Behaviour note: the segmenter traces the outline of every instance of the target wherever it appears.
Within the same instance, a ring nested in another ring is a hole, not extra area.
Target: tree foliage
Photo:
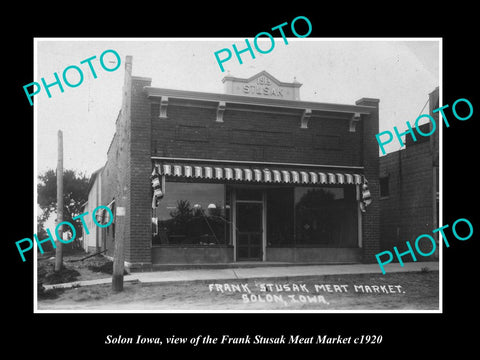
[[[74,225],[76,232],[76,238],[80,237],[82,233],[81,219],[73,220],[73,218],[83,213],[82,208],[88,198],[88,190],[89,180],[85,174],[78,173],[74,170],[64,170],[63,177],[63,200],[64,204],[63,213],[63,221],[67,221]],[[38,176],[39,181],[37,185],[38,204],[42,210],[42,214],[38,218],[38,234],[44,232],[43,225],[52,213],[56,213],[57,199],[57,178],[55,170],[51,169]]]

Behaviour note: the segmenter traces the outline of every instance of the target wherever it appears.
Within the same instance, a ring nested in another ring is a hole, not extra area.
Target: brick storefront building
[[[97,243],[108,249],[107,254],[113,256],[114,241],[124,241],[124,261],[130,269],[150,269],[160,264],[229,263],[244,261],[269,262],[334,263],[376,262],[374,255],[380,250],[379,160],[377,143],[379,99],[360,98],[355,105],[300,101],[300,84],[296,81],[289,83],[281,82],[265,71],[244,80],[227,75],[223,80],[226,92],[218,94],[151,87],[151,78],[131,76],[132,58],[127,56],[122,108],[116,122],[116,131],[108,151],[108,159],[101,172],[101,204],[111,204],[115,215],[114,224],[103,230]],[[366,193],[364,185],[367,181],[372,201],[363,212]],[[153,199],[152,174],[155,187],[161,189],[161,195]]]

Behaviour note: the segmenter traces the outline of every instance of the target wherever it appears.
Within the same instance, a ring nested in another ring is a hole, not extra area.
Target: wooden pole
[[[119,292],[123,291],[124,271],[124,249],[123,240],[121,237],[115,241],[114,254],[113,266],[112,281],[112,290],[115,292]]]
[[[126,223],[125,214],[120,215],[118,209],[123,207],[124,210],[127,206],[126,199],[127,175],[126,172],[128,168],[127,163],[129,147],[128,140],[128,128],[127,124],[130,120],[130,115],[132,58],[131,56],[127,56],[125,63],[125,71],[123,91],[122,107],[121,116],[119,124],[118,134],[119,138],[117,146],[123,147],[117,166],[117,185],[118,197],[115,201],[115,209],[117,213],[116,234],[115,241],[113,267],[112,280],[112,289],[115,293],[123,291],[124,275],[124,245],[126,233]]]
[[[121,236],[116,236],[115,240],[114,249],[114,254],[112,276],[112,290],[115,292],[119,292],[123,291],[124,273],[124,237],[125,233],[124,229],[125,225],[124,221],[117,218],[119,224],[123,229],[123,231],[118,231]],[[117,210],[117,206],[123,204],[124,191],[121,191],[119,196],[120,200],[118,205],[115,206]]]
[[[57,227],[63,220],[63,135],[61,129],[58,132],[58,150],[57,173]],[[54,271],[57,272],[61,270],[63,265],[63,255],[62,242],[56,240],[55,266]],[[61,238],[63,235],[63,225],[58,226],[58,236]]]

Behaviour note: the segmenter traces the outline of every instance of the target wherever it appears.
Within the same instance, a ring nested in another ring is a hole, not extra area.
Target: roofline
[[[103,170],[105,166],[102,166],[91,174],[89,181],[88,187],[87,189],[87,193],[90,193],[91,187],[92,189],[94,182],[95,184],[96,179],[101,171]]]
[[[218,93],[212,93],[193,91],[161,88],[146,86],[142,89],[148,98],[158,98],[165,97],[190,100],[195,100],[216,103],[221,102],[249,105],[267,106],[283,108],[302,109],[308,109],[320,111],[327,111],[331,112],[369,114],[377,111],[377,107],[372,106],[358,105],[309,102],[305,101],[264,98],[250,96]]]

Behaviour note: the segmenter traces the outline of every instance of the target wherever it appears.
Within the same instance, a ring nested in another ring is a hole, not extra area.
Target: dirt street
[[[168,284],[157,284],[125,283],[124,291],[120,293],[113,293],[110,285],[101,285],[82,287],[64,290],[56,290],[58,297],[38,301],[38,310],[78,310],[82,311],[99,310],[125,311],[136,310],[180,311],[229,310],[383,310],[437,310],[439,305],[439,284],[438,271],[393,273],[388,276],[374,274],[318,276],[277,279],[261,279],[195,282]]]

